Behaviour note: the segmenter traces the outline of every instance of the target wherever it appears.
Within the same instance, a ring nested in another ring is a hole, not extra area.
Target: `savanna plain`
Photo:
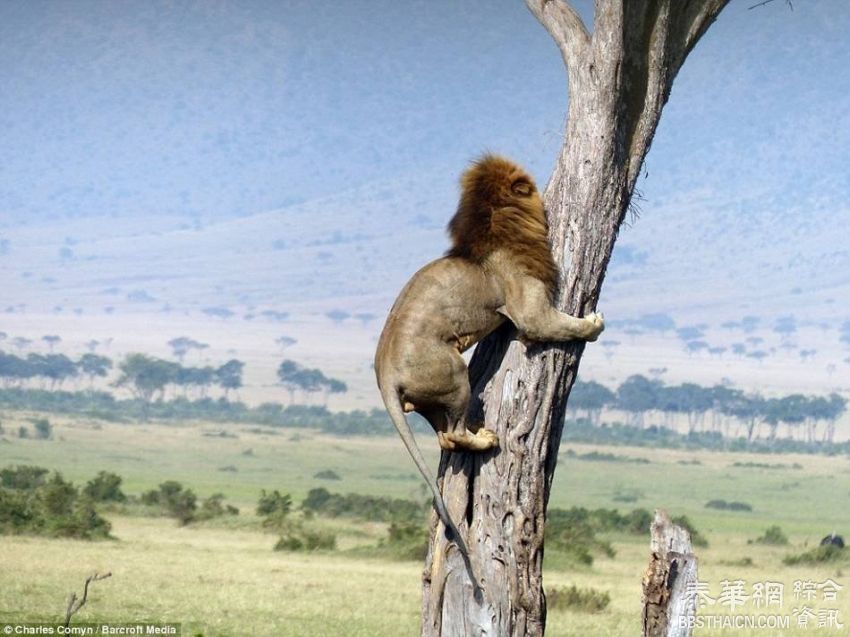
[[[168,480],[178,481],[201,499],[220,492],[241,513],[180,525],[175,519],[130,506],[105,506],[100,512],[111,524],[111,539],[91,541],[16,535],[0,536],[0,622],[60,621],[70,592],[79,591],[90,572],[111,572],[113,577],[93,584],[87,602],[73,622],[180,622],[184,635],[369,636],[418,635],[422,562],[380,550],[386,543],[389,524],[360,517],[305,515],[298,507],[313,489],[426,502],[420,479],[398,440],[392,437],[335,437],[307,430],[202,423],[128,425],[83,418],[52,418],[52,440],[6,438],[0,442],[0,468],[37,464],[82,487],[101,470],[121,475],[123,492],[137,497]],[[706,627],[695,630],[697,636],[744,635],[841,635],[848,628],[821,626],[830,611],[841,625],[850,620],[850,561],[846,556],[830,561],[787,564],[785,558],[815,550],[823,536],[833,532],[848,534],[850,523],[850,458],[844,456],[774,455],[618,447],[606,448],[566,443],[561,448],[550,507],[629,510],[663,508],[673,516],[685,516],[709,545],[696,548],[701,580],[714,603],[700,608],[702,615],[739,616],[786,615],[788,628]],[[611,598],[603,607],[550,605],[547,634],[559,636],[633,636],[640,632],[641,578],[649,557],[649,529],[645,533],[603,532],[596,539],[613,549],[593,554],[592,565],[561,551],[556,544],[547,548],[544,573],[546,590],[592,589]],[[312,550],[274,550],[279,533],[264,526],[255,509],[262,489],[292,496],[291,517],[336,540],[335,547]],[[767,583],[784,585],[781,603],[765,607],[753,596],[754,587]],[[809,599],[795,592],[795,583],[837,583],[835,599],[824,601],[822,587]],[[733,610],[723,597],[723,590],[740,580],[746,599]],[[0,418],[7,431],[38,415],[6,411]],[[777,525],[789,541],[779,545],[753,542]],[[436,443],[421,434],[419,439],[433,467],[437,460]],[[706,508],[711,500],[744,503],[740,510]]]

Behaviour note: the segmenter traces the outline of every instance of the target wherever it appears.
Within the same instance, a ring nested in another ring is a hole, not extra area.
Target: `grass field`
[[[269,430],[243,426],[224,429],[231,437],[217,436],[222,427],[193,423],[181,426],[127,425],[54,418],[54,441],[9,439],[0,443],[0,465],[35,464],[59,471],[79,485],[104,469],[120,474],[127,494],[139,494],[167,479],[178,480],[204,497],[220,491],[243,512],[238,518],[180,527],[171,519],[109,515],[115,541],[91,542],[10,536],[0,537],[0,621],[52,620],[62,616],[68,592],[78,589],[92,570],[111,571],[114,577],[94,585],[90,599],[76,621],[129,621],[141,619],[182,622],[185,635],[385,636],[418,634],[420,564],[365,557],[352,549],[377,543],[385,534],[384,524],[320,519],[316,522],[338,533],[338,551],[308,554],[271,551],[277,537],[261,529],[253,512],[260,489],[278,489],[299,501],[311,488],[322,486],[332,491],[422,499],[421,483],[400,443],[394,438],[336,438],[301,430]],[[841,623],[850,620],[849,562],[786,567],[781,558],[810,548],[832,530],[850,537],[850,459],[844,457],[776,456],[620,448],[608,449],[569,445],[579,456],[595,450],[616,455],[618,461],[586,460],[569,454],[563,446],[550,507],[666,508],[673,515],[687,515],[711,545],[698,550],[701,579],[718,598],[723,580],[743,580],[749,593],[754,583],[769,581],[785,584],[784,605],[768,612],[789,616],[792,628],[797,622],[794,608],[837,609]],[[576,584],[610,592],[612,603],[598,614],[556,609],[550,612],[548,635],[633,636],[639,632],[640,580],[648,559],[648,537],[609,535],[617,554],[614,558],[598,557],[592,567],[572,567],[553,553],[547,554],[546,587]],[[695,635],[840,635],[842,630],[818,628],[815,616],[806,629],[700,629]],[[830,578],[845,587],[832,602],[794,600],[794,580],[822,582]],[[790,547],[770,547],[747,544],[775,523],[790,537]],[[747,502],[753,511],[733,512],[704,508],[709,499]],[[7,433],[28,415],[5,413],[0,418]],[[330,468],[343,478],[329,482],[313,475]],[[436,464],[436,445],[422,439],[430,460]],[[716,604],[702,613],[728,614],[728,607]],[[737,614],[761,614],[750,601]],[[738,466],[734,463],[780,464],[771,468]],[[635,502],[618,502],[627,493]],[[650,463],[627,462],[638,457]]]

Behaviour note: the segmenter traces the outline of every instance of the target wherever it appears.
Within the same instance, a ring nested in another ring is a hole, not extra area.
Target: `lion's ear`
[[[511,190],[513,194],[521,196],[527,196],[531,195],[534,189],[533,185],[525,179],[519,179],[511,185]]]

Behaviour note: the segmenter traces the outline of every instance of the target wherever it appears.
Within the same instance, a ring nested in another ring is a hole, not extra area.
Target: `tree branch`
[[[559,48],[566,66],[571,73],[583,57],[589,46],[591,37],[580,16],[567,0],[526,0],[527,7],[549,33]]]
[[[764,0],[761,2],[759,2],[747,8],[750,10],[763,6],[764,6],[774,1],[775,0]],[[790,9],[793,11],[793,5],[792,0],[786,0],[787,3]]]
[[[722,9],[728,4],[730,0],[700,0],[693,3],[692,13],[690,12],[685,24],[685,31],[683,39],[684,55],[679,65],[681,64],[702,36],[717,17]]]
[[[106,579],[112,576],[111,571],[101,575],[95,572],[86,579],[84,586],[83,598],[77,599],[76,592],[72,592],[69,598],[65,618],[64,627],[68,628],[70,624],[72,616],[76,613],[86,604],[89,586],[92,582]]]

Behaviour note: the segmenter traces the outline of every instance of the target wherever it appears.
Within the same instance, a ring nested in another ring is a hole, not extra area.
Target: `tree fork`
[[[466,533],[472,564],[483,591],[483,599],[476,599],[461,557],[433,515],[430,546],[423,575],[422,637],[537,636],[545,633],[546,607],[542,584],[545,513],[557,459],[567,401],[585,345],[579,342],[527,346],[514,338],[510,329],[499,330],[478,345],[469,367],[473,395],[470,422],[481,422],[499,434],[500,449],[482,454],[443,453],[439,470],[446,507],[462,533]],[[561,266],[562,283],[557,304],[561,310],[581,317],[595,308],[619,228],[629,208],[635,184],[674,79],[683,61],[729,0],[596,0],[593,34],[589,33],[577,12],[564,0],[526,0],[527,5],[557,43],[567,68],[570,96],[565,139],[544,196],[554,257]]]

